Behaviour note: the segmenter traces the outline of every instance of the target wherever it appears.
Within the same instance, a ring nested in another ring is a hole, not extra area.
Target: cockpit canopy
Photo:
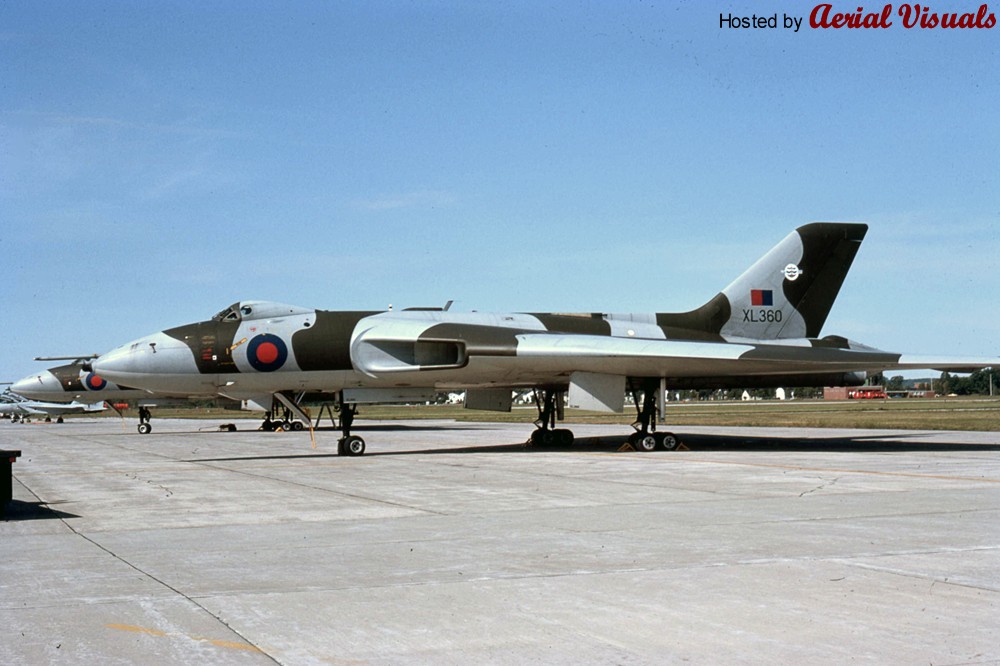
[[[213,317],[213,321],[237,322],[247,320],[270,319],[291,315],[308,314],[314,311],[308,308],[266,301],[242,301],[233,304],[218,313]]]

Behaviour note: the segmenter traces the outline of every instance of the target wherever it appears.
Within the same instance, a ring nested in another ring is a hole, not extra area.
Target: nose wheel
[[[359,456],[364,454],[366,446],[364,441],[361,437],[355,436],[342,437],[338,442],[338,455]]]
[[[148,434],[153,430],[150,423],[151,418],[151,414],[148,408],[144,405],[139,407],[138,414],[139,418],[138,433],[143,435]]]

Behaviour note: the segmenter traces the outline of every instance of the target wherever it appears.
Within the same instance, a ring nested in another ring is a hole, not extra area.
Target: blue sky
[[[454,298],[456,309],[488,311],[683,311],[703,303],[796,226],[812,221],[865,221],[871,229],[824,330],[884,348],[912,353],[1000,354],[1000,121],[999,30],[720,30],[719,13],[808,16],[812,2],[301,2],[13,2],[0,3],[0,237],[5,298],[0,376],[13,380],[42,367],[32,356],[100,352],[154,330],[206,318],[235,300],[257,298],[335,310],[437,305]]]

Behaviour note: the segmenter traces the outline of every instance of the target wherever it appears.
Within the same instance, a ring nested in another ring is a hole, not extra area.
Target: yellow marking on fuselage
[[[243,344],[247,342],[247,338],[245,337],[239,341],[235,342],[228,350],[230,353],[238,347]]]

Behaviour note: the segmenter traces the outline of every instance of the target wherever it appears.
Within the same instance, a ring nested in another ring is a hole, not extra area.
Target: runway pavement
[[[307,433],[257,433],[255,421],[240,421],[238,433],[217,432],[218,422],[153,419],[154,433],[143,437],[114,419],[76,419],[60,425],[0,423],[0,448],[23,450],[14,468],[14,500],[0,529],[0,663],[288,664],[507,663],[845,663],[978,664],[1000,662],[1000,433],[680,427],[677,432],[692,450],[654,453],[616,452],[625,435],[620,426],[572,426],[581,442],[568,449],[524,449],[530,425],[441,422],[357,422],[370,454],[357,458],[335,456],[337,432],[317,431],[315,450]]]

